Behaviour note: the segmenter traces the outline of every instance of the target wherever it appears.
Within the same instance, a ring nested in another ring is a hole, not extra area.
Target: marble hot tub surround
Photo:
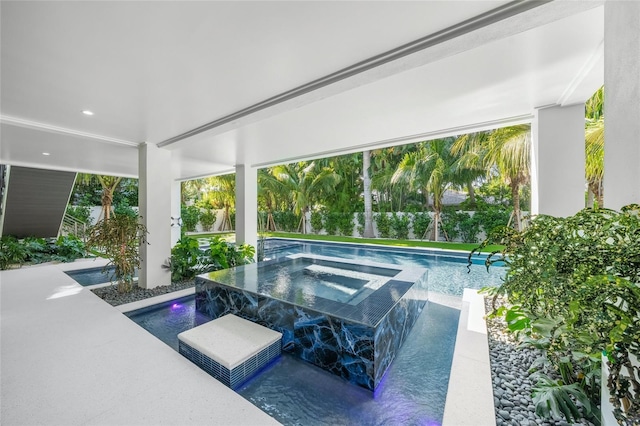
[[[284,350],[364,388],[375,390],[406,338],[427,301],[427,269],[369,262],[356,263],[337,258],[306,254],[300,254],[265,262],[256,263],[201,275],[196,278],[196,310],[214,319],[231,313],[282,333]]]

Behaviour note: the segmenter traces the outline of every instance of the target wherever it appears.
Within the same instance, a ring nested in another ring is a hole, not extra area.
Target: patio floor
[[[66,275],[63,270],[100,266],[99,262],[91,262],[90,266],[75,264],[43,265],[0,272],[1,338],[1,393],[0,424],[12,425],[58,424],[65,425],[108,424],[162,425],[214,424],[255,425],[278,424],[275,420],[208,375],[197,367]]]

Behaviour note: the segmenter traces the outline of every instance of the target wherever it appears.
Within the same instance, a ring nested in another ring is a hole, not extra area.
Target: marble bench
[[[281,342],[282,334],[260,325],[231,314],[229,314],[179,334],[179,353],[186,357],[211,375],[229,387],[234,389],[256,373],[281,353]]]

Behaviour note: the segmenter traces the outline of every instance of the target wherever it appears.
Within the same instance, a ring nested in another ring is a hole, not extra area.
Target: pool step
[[[270,329],[231,314],[229,314],[179,334],[179,353],[187,358],[227,386],[234,389],[254,375],[263,367],[281,354],[282,334]]]

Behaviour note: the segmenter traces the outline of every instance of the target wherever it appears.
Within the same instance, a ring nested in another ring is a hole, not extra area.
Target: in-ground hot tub
[[[283,349],[353,383],[372,390],[376,388],[406,338],[427,301],[427,269],[377,263],[357,263],[336,258],[306,254],[298,254],[266,262],[257,263],[201,275],[196,278],[196,309],[213,319],[231,313],[283,333]]]

